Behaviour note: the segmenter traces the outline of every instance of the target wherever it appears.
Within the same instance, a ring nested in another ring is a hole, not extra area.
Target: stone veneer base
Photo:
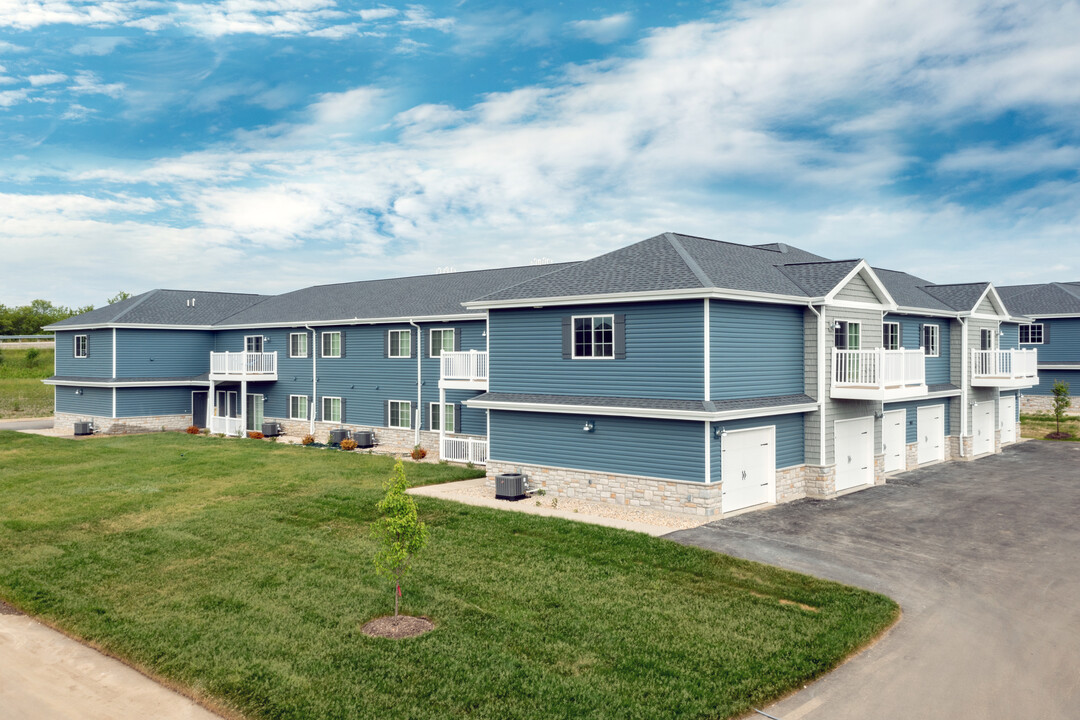
[[[192,419],[191,414],[116,418],[56,412],[54,416],[54,429],[74,434],[74,423],[90,421],[95,429],[95,434],[106,435],[168,431],[183,431],[191,425]]]
[[[1022,395],[1020,402],[1020,412],[1025,413],[1036,414],[1049,413],[1053,413],[1053,396],[1031,395]],[[1080,412],[1080,397],[1075,396],[1071,398],[1070,411],[1074,413]]]

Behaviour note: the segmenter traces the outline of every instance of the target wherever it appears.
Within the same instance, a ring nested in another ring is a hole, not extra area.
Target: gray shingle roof
[[[1066,283],[1055,283],[1007,286],[996,288],[1011,313],[1036,316],[1042,315],[1080,313],[1080,283],[1070,282]]]
[[[207,326],[266,299],[265,295],[155,289],[127,299],[53,324],[47,327],[61,329],[67,326],[100,325],[116,323],[166,325],[194,325]],[[194,307],[187,304],[194,298]]]
[[[941,285],[933,284],[924,287],[925,291],[948,305],[953,309],[959,311],[973,311],[990,283],[986,282],[978,282],[976,283],[954,284]]]
[[[927,291],[933,284],[921,278],[903,272],[878,268],[873,269],[899,307],[921,309],[934,311],[955,312],[955,308]]]
[[[950,383],[940,383],[938,384],[928,384],[927,387],[929,393],[943,392],[948,391],[960,391],[959,387]]]
[[[477,401],[495,403],[590,407],[598,408],[669,410],[700,413],[706,413],[765,408],[777,408],[785,406],[811,404],[815,402],[811,397],[803,394],[755,398],[733,399],[713,402],[692,400],[613,397],[575,396],[517,393],[498,393],[488,392],[472,398],[468,402]]]
[[[860,261],[856,260],[843,260],[839,261],[810,262],[784,265],[780,268],[784,274],[795,282],[810,296],[819,297],[826,295],[842,281]]]
[[[480,295],[572,267],[575,263],[563,263],[353,282],[310,287],[269,298],[217,323],[222,326],[276,323],[287,324],[367,318],[421,317],[465,313],[462,303]]]

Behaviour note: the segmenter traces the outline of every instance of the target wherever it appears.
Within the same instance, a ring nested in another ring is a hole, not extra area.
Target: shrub
[[[413,556],[424,547],[428,539],[428,531],[426,525],[418,519],[416,503],[405,491],[408,486],[403,464],[400,460],[395,464],[392,474],[385,483],[386,494],[376,507],[381,516],[371,525],[371,534],[380,546],[374,560],[377,573],[395,583],[395,616],[399,615],[399,603],[401,595],[401,584],[410,567]]]
[[[37,363],[41,352],[36,348],[31,348],[26,352],[25,359],[26,367],[34,367]]]
[[[259,431],[249,431],[247,434],[248,438],[257,440],[265,437],[263,433]]]
[[[354,450],[358,447],[358,443],[351,438],[346,438],[341,441],[340,446],[341,450],[348,451]]]
[[[314,444],[315,440],[313,436],[309,434],[302,437],[302,445],[306,446]]]
[[[200,433],[200,428],[195,425],[190,425],[186,430],[186,434],[196,435]]]
[[[427,451],[419,445],[416,445],[411,452],[411,456],[413,460],[418,461],[426,457],[427,455]]]

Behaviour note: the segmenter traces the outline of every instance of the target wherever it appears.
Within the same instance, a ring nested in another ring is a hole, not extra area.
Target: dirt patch
[[[1044,439],[1055,440],[1069,440],[1073,439],[1073,435],[1071,433],[1063,432],[1053,432],[1046,435]]]
[[[400,616],[387,616],[374,619],[365,624],[360,630],[370,636],[397,639],[415,637],[426,633],[434,629],[434,625],[428,618],[398,615]]]
[[[11,606],[7,604],[0,600],[0,615],[23,615],[23,613]]]

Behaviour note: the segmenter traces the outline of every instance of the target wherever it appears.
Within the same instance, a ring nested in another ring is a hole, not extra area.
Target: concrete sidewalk
[[[0,430],[8,430],[49,429],[53,428],[54,422],[52,417],[44,418],[0,419]]]
[[[153,720],[219,720],[218,716],[118,661],[79,643],[25,615],[15,614],[5,605],[0,604],[0,716],[5,720]]]

